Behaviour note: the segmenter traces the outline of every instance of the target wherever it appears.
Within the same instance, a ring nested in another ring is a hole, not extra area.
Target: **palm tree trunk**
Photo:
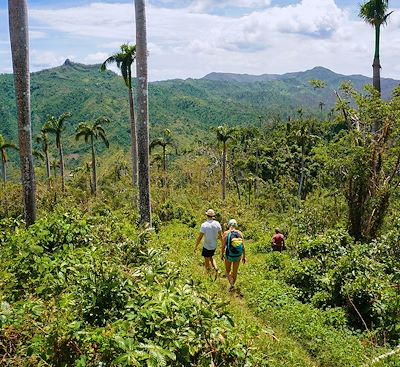
[[[95,149],[94,145],[93,136],[91,138],[91,144],[92,162],[92,179],[93,183],[92,190],[92,194],[96,196],[97,192],[97,179],[96,162]]]
[[[253,184],[252,186],[252,182],[250,179],[248,182],[248,205],[252,204],[251,203],[251,191]]]
[[[50,178],[50,166],[48,150],[47,148],[45,151],[45,157],[46,171],[48,183],[49,187],[51,187]]]
[[[133,168],[132,173],[132,180],[133,188],[137,190],[138,184],[138,173],[137,140],[136,121],[135,117],[134,104],[133,92],[132,87],[128,88],[129,94],[129,101],[131,129],[131,144],[132,164]],[[131,73],[129,70],[129,75],[130,83],[131,85]],[[136,205],[136,198],[135,200],[135,207]]]
[[[381,93],[381,86],[380,69],[381,69],[379,52],[380,44],[380,25],[376,25],[375,28],[375,51],[373,63],[373,85],[376,90],[380,93]],[[379,122],[375,121],[374,122],[372,128],[372,132],[375,133],[379,128]]]
[[[36,218],[35,180],[32,153],[30,94],[29,52],[28,21],[27,3],[26,0],[8,0],[10,37],[12,54],[14,78],[17,111],[21,178],[23,189],[24,215],[26,223],[28,226],[34,223]]]
[[[2,164],[1,165],[2,179],[5,186],[6,180],[6,163],[3,157],[1,157],[1,160],[0,160]]]
[[[226,142],[224,142],[223,144],[223,148],[222,165],[222,199],[224,202],[226,195],[226,153],[227,149]]]
[[[164,144],[163,149],[163,182],[162,184],[165,189],[166,185],[166,147]]]
[[[60,169],[61,183],[62,191],[65,192],[65,185],[64,168],[64,159],[62,147],[61,141],[59,144],[59,153],[60,165]]]
[[[237,193],[239,202],[241,201],[241,195],[240,188],[237,176],[236,175],[233,177],[235,184]]]
[[[373,85],[376,90],[380,93],[381,93],[381,88],[380,69],[381,69],[379,52],[380,44],[380,25],[376,25],[375,28],[375,51],[373,63]]]
[[[256,198],[258,191],[258,184],[257,179],[259,176],[259,154],[258,141],[257,141],[256,158],[256,179],[254,181],[254,197]]]
[[[148,78],[147,55],[146,17],[145,14],[145,0],[135,0],[136,36],[136,56],[137,78],[138,124],[138,161],[139,183],[140,205],[140,217],[142,223],[148,223],[151,227],[150,185],[149,156],[148,99]]]
[[[302,197],[302,190],[304,179],[304,171],[305,165],[304,152],[304,147],[302,147],[301,156],[301,160],[300,175],[298,189],[298,198],[301,199]]]

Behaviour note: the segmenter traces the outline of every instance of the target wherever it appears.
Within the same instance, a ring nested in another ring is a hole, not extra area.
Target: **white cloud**
[[[47,25],[52,29],[72,35],[88,37],[92,37],[108,39],[112,39],[117,37],[123,39],[132,39],[134,31],[133,27],[134,11],[133,4],[119,4],[93,3],[87,6],[77,7],[73,7],[62,9],[31,9],[30,16],[33,20]]]
[[[41,31],[33,30],[29,30],[29,38],[32,39],[42,39],[47,37],[48,36],[47,33]]]
[[[205,12],[215,8],[235,7],[242,8],[266,7],[271,5],[271,0],[195,0],[190,6],[191,11],[203,11]]]
[[[288,6],[275,6],[268,0],[194,0],[185,2],[188,6],[179,8],[148,6],[147,13],[149,60],[150,65],[149,74],[151,79],[200,77],[211,71],[237,72],[257,74],[268,73],[279,73],[302,70],[320,65],[345,74],[360,73],[370,75],[374,42],[373,29],[348,11],[337,6],[334,0],[303,0]],[[100,62],[117,50],[122,43],[134,42],[134,11],[132,3],[105,3],[97,2],[86,6],[57,9],[31,9],[30,16],[34,24],[34,31],[40,31],[59,36],[60,40],[52,51],[40,51],[33,37],[32,42],[36,53],[31,58],[36,68],[45,63],[52,66],[61,64],[69,54],[73,61],[88,63]],[[387,26],[382,31],[382,75],[400,78],[400,68],[397,61],[400,53],[400,9],[396,9]],[[193,11],[193,4],[200,4],[204,9],[207,4],[211,7],[229,8],[233,6],[246,8],[246,14],[232,17]],[[166,0],[164,4],[172,6],[175,2]]]
[[[74,55],[68,54],[63,54],[57,53],[53,51],[44,51],[36,49],[31,49],[30,54],[30,63],[33,70],[36,70],[45,68],[49,68],[61,65],[67,58],[74,59]]]
[[[87,64],[97,64],[102,63],[111,55],[108,53],[102,52],[98,52],[96,53],[90,54],[86,56],[83,60],[84,63]]]

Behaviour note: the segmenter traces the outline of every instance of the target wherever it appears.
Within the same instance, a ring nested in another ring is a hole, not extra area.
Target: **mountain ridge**
[[[210,137],[210,127],[226,124],[233,126],[247,126],[256,124],[259,116],[263,116],[264,121],[284,121],[297,115],[297,111],[301,109],[305,117],[327,118],[329,112],[337,100],[332,89],[337,89],[344,80],[351,81],[357,90],[361,90],[369,78],[362,76],[343,76],[321,66],[303,72],[287,73],[280,76],[276,74],[266,74],[270,80],[246,82],[206,79],[179,79],[149,82],[149,104],[151,128],[150,133],[153,137],[158,135],[167,127],[186,142]],[[78,122],[93,121],[102,115],[113,121],[108,128],[109,137],[123,147],[128,148],[130,143],[129,130],[129,109],[126,86],[119,75],[111,71],[100,72],[100,64],[85,65],[73,62],[67,59],[62,65],[32,73],[31,80],[32,123],[34,136],[39,132],[48,115],[58,116],[64,112],[71,112],[72,116],[66,125],[66,133],[70,138],[71,147],[68,153],[76,153],[85,149],[81,146],[72,141],[74,132]],[[13,141],[17,141],[16,109],[12,74],[0,74],[0,134]],[[389,98],[393,89],[400,82],[390,79],[382,79],[382,98]],[[309,79],[320,79],[326,82],[327,88],[316,90],[309,83]],[[215,72],[214,76],[222,75]]]
[[[248,83],[255,82],[261,82],[275,80],[279,80],[295,78],[301,78],[309,74],[313,74],[315,76],[319,75],[323,78],[336,79],[357,79],[366,81],[366,84],[372,84],[372,78],[361,74],[349,74],[349,75],[337,73],[329,69],[322,66],[316,66],[316,67],[302,71],[293,72],[289,72],[281,74],[271,74],[265,73],[256,75],[245,73],[236,73],[214,72],[209,73],[199,79],[203,80],[226,81],[232,81]],[[382,83],[393,82],[400,84],[400,81],[393,78],[381,78]]]

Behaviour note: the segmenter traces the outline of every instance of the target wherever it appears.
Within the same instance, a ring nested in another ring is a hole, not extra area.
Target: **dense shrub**
[[[397,232],[390,232],[387,237],[369,244],[354,244],[350,237],[344,232],[340,231],[329,231],[325,234],[312,239],[305,239],[297,244],[296,257],[287,261],[279,273],[280,277],[296,289],[297,298],[304,302],[310,302],[315,306],[325,309],[332,307],[341,307],[347,312],[349,324],[356,329],[369,331],[373,330],[374,340],[382,342],[390,341],[395,344],[400,340],[400,295],[398,291],[399,277],[397,254],[398,249]],[[269,268],[274,268],[270,261]],[[391,269],[387,266],[392,263]]]
[[[211,297],[190,280],[181,279],[179,273],[171,267],[160,252],[146,248],[148,235],[134,228],[130,223],[129,217],[110,213],[106,216],[88,215],[74,210],[44,217],[27,230],[19,227],[14,231],[11,223],[2,223],[2,234],[0,258],[0,361],[5,366],[121,366],[141,365],[154,366],[189,366],[218,365],[245,366],[253,358],[247,345],[237,342],[240,338],[233,329],[233,323],[223,303]]]

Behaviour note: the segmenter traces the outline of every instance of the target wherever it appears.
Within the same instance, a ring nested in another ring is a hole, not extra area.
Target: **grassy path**
[[[285,334],[278,325],[274,325],[273,329],[262,319],[256,316],[246,305],[246,294],[244,299],[237,294],[228,292],[228,284],[227,279],[220,277],[216,280],[214,274],[207,275],[202,266],[202,258],[199,251],[194,255],[193,250],[197,231],[182,225],[173,224],[163,228],[161,232],[155,237],[154,246],[168,248],[168,259],[179,268],[183,276],[193,279],[210,294],[225,302],[234,321],[236,329],[243,330],[244,338],[250,338],[250,343],[255,352],[263,356],[262,366],[279,367],[318,367],[319,365],[311,358],[306,350],[293,338]],[[260,261],[259,257],[252,256],[250,248],[248,255],[249,263],[240,267],[237,286],[240,290],[245,282],[253,282],[254,267],[252,261]],[[218,258],[218,267],[223,273],[223,262]]]

